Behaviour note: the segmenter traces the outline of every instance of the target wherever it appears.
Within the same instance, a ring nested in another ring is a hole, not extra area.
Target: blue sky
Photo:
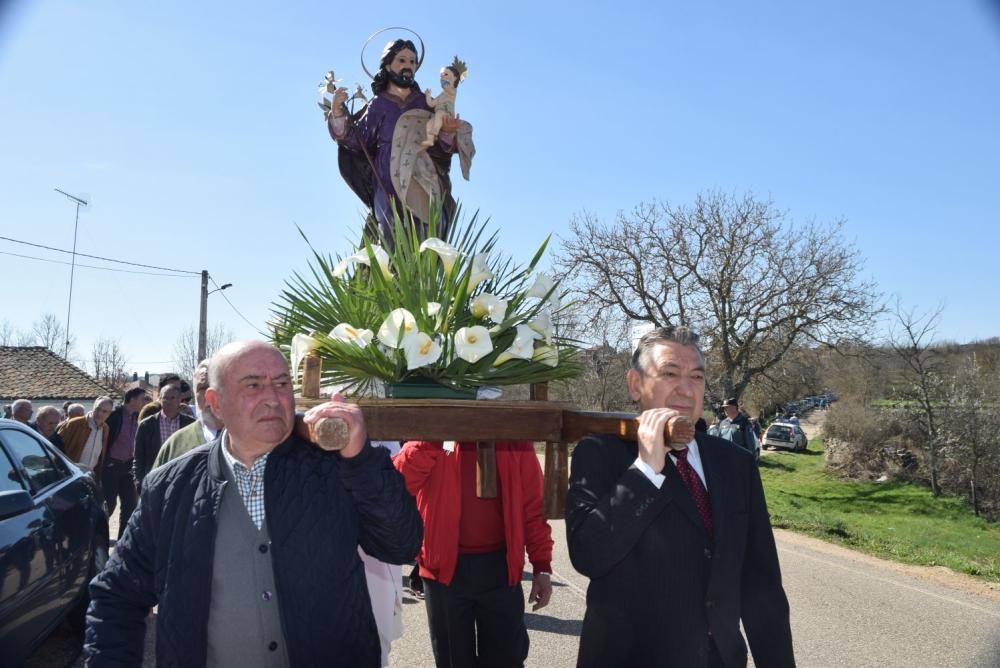
[[[63,248],[72,247],[73,206],[51,189],[90,194],[95,205],[80,218],[79,252],[210,273],[218,283],[234,283],[225,294],[250,321],[261,326],[286,277],[305,266],[309,251],[294,230],[297,222],[317,247],[344,254],[360,223],[360,204],[338,176],[335,151],[316,105],[316,85],[330,67],[348,84],[366,83],[358,58],[367,35],[385,25],[410,25],[427,43],[427,65],[417,79],[436,88],[436,70],[457,54],[469,63],[470,77],[459,91],[458,112],[474,125],[477,154],[470,183],[457,179],[455,193],[465,205],[491,217],[506,251],[525,261],[547,233],[561,234],[574,214],[587,210],[605,219],[655,197],[681,204],[710,189],[770,197],[795,220],[845,221],[844,233],[867,258],[866,271],[886,293],[921,309],[946,304],[940,337],[961,341],[1000,335],[996,233],[1000,226],[1000,11],[986,1],[786,2],[448,3],[424,3],[386,12],[371,3],[201,2],[139,3],[46,1],[8,3],[0,15],[0,235]],[[199,279],[76,269],[71,329],[81,358],[101,335],[117,338],[137,372],[167,369],[178,334],[198,321]],[[25,330],[46,311],[65,319],[70,267],[0,254],[0,319]],[[255,333],[218,295],[211,296],[208,322],[223,322],[242,338]],[[63,260],[60,255],[0,241],[0,251]]]

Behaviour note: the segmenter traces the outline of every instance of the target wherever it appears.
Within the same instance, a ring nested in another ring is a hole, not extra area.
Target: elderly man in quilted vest
[[[358,548],[382,561],[396,564],[409,563],[420,548],[423,528],[417,510],[386,450],[369,445],[360,407],[337,400],[316,408],[307,421],[318,415],[343,419],[348,426],[348,445],[340,451],[325,451],[294,434],[294,399],[288,365],[280,351],[262,341],[228,344],[211,359],[207,402],[227,427],[216,439],[152,471],[145,479],[139,504],[105,569],[91,582],[84,655],[87,666],[141,666],[147,613],[156,605],[156,665],[161,666],[310,666],[379,667],[381,651]]]

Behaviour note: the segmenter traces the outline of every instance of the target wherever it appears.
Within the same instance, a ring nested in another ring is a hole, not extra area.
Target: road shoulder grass
[[[822,438],[811,440],[805,453],[775,452],[762,457],[760,469],[773,526],[799,532],[880,557],[910,564],[947,567],[994,583],[1000,582],[1000,526],[975,517],[963,499],[935,497],[925,487],[903,483],[870,483],[844,480],[826,472]]]

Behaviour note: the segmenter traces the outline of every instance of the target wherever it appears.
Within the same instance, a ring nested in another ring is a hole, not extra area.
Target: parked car
[[[80,470],[45,438],[27,426],[15,421],[0,419],[0,666],[19,666],[66,616],[82,630],[88,602],[87,585],[107,561],[109,545],[107,520],[102,493],[91,475]]]
[[[802,451],[806,450],[808,440],[803,430],[797,425],[785,422],[775,422],[770,425],[766,431],[762,440],[762,448],[767,449],[784,448],[798,451]]]

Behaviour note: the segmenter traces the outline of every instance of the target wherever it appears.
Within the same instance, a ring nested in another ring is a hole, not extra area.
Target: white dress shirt
[[[707,490],[707,485],[698,447],[697,442],[693,439],[687,444],[688,452],[687,460],[699,477]],[[659,489],[665,480],[665,476],[661,473],[653,471],[652,467],[642,460],[640,456],[633,462],[633,466],[638,469]],[[676,466],[677,459],[670,450],[667,450],[671,460]]]

